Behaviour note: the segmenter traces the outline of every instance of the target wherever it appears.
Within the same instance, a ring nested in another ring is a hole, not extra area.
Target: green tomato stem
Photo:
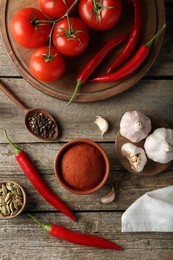
[[[52,35],[54,27],[58,21],[62,20],[63,18],[67,17],[67,18],[69,22],[68,15],[69,13],[72,9],[77,3],[79,0],[75,0],[71,6],[69,8],[65,14],[61,17],[53,21],[52,20],[53,24],[50,31],[49,37],[48,50],[47,54],[46,61],[52,60],[51,50],[52,42]]]

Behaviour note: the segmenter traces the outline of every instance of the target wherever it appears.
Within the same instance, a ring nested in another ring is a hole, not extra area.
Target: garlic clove
[[[98,126],[101,132],[101,136],[103,140],[103,136],[108,130],[109,126],[107,120],[106,120],[100,116],[96,116],[96,119],[94,123]]]
[[[138,154],[134,157],[132,158],[136,158],[132,161],[130,157],[129,160],[132,166],[131,167],[135,172],[139,172],[142,170],[140,169],[141,163],[141,154]]]
[[[111,191],[105,196],[106,197],[101,198],[101,202],[104,204],[107,204],[113,202],[116,196],[114,188],[112,187]]]
[[[132,170],[138,173],[142,171],[147,162],[147,157],[146,157],[144,149],[141,148],[131,143],[126,143],[121,147],[121,151],[124,156],[128,159]]]

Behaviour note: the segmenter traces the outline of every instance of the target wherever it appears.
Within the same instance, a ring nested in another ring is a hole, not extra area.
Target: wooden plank
[[[107,144],[101,143],[101,145],[108,155],[110,161],[111,169],[110,177],[106,185],[99,191],[91,195],[79,196],[71,193],[62,188],[55,177],[53,167],[54,159],[57,152],[61,145],[55,143],[44,145],[46,144],[20,144],[21,148],[28,152],[29,156],[39,173],[48,185],[63,201],[67,203],[72,210],[79,211],[79,210],[84,211],[89,210],[89,211],[124,210],[129,206],[140,196],[149,191],[171,185],[173,185],[172,172],[173,174],[173,164],[164,172],[149,178],[141,177],[128,172],[123,169],[115,155],[114,148],[114,144],[112,143]],[[27,204],[25,210],[38,211],[46,211],[50,210],[54,212],[54,208],[49,205],[38,193],[24,174],[15,160],[14,154],[9,146],[0,144],[0,164],[1,180],[13,180],[19,182],[26,189],[27,195]],[[102,204],[100,200],[103,197],[110,191],[110,183],[114,186],[117,194],[117,198],[112,204]]]
[[[50,175],[52,174],[54,161],[56,155],[64,143],[41,143],[21,144],[17,144],[19,147],[27,153],[29,157],[37,168],[44,175]],[[1,142],[0,149],[0,170],[1,174],[5,174],[8,176],[13,174],[14,171],[16,175],[21,175],[20,170],[20,168],[16,162],[14,153],[10,145],[8,144],[2,144]],[[121,165],[115,153],[115,144],[112,142],[108,143],[99,143],[106,153],[109,159],[110,163],[111,170],[116,172],[117,171],[124,171],[124,169]],[[172,163],[169,168],[167,169],[172,169]]]
[[[16,70],[12,64],[8,57],[5,49],[3,45],[1,37],[0,38],[0,57],[1,55],[0,64],[0,76],[16,76],[14,77],[18,76],[19,77],[20,75]]]
[[[94,122],[97,115],[99,115],[107,119],[110,125],[109,132],[105,135],[104,142],[113,141],[115,140],[115,135],[119,129],[119,124],[122,114],[126,112],[126,111],[139,110],[148,115],[157,117],[161,117],[171,125],[173,121],[172,107],[173,107],[172,99],[173,101],[172,80],[142,80],[132,89],[120,95],[106,101],[83,104],[74,103],[67,107],[66,102],[58,100],[46,95],[32,87],[23,79],[9,79],[3,79],[3,82],[29,107],[34,108],[41,107],[44,109],[49,111],[55,118],[59,126],[60,133],[58,141],[67,141],[74,138],[89,138],[98,141],[102,141],[100,131]],[[1,116],[0,126],[1,133],[5,128],[14,142],[38,142],[39,140],[28,132],[24,124],[24,115],[22,111],[6,97],[4,93],[0,92],[0,118]],[[0,136],[0,142],[2,143],[6,142],[5,136],[2,133]]]
[[[147,192],[157,189],[173,185],[172,174],[173,174],[173,170],[169,170],[171,171],[164,172],[154,177],[146,178],[141,178],[135,175],[130,174],[126,172],[121,172],[111,173],[111,177],[114,181],[113,186],[115,186],[115,190],[118,195],[114,202],[110,204],[101,204],[101,198],[103,197],[110,191],[110,187],[106,185],[100,190],[98,192],[88,195],[78,196],[74,194],[68,192],[61,187],[55,178],[54,174],[47,176],[42,176],[42,177],[53,192],[63,201],[67,204],[72,211],[114,211],[125,210],[136,200]],[[38,193],[33,187],[30,182],[24,175],[18,175],[13,172],[13,176],[9,176],[1,175],[1,180],[11,180],[19,182],[25,189],[27,193],[27,202],[26,206],[25,211],[29,210],[34,212],[41,211],[51,211],[55,212],[56,210],[45,201]]]
[[[24,213],[15,219],[6,221],[0,221],[0,228],[1,236],[0,249],[1,247],[0,256],[1,259],[28,259],[41,260],[48,259],[52,260],[57,259],[73,259],[78,260],[91,258],[92,259],[114,259],[125,260],[140,259],[144,260],[148,259],[157,260],[169,260],[173,258],[173,246],[172,241],[173,237],[173,233],[121,233],[121,217],[122,213],[107,213],[79,213],[78,215],[79,223],[73,223],[65,219],[62,215],[53,213],[45,214],[33,214],[42,221],[47,223],[49,222],[58,224],[75,231],[104,237],[122,246],[123,250],[121,251],[116,251],[93,248],[79,246],[51,237],[27,216]]]
[[[134,88],[117,97],[101,102],[86,104],[73,104],[66,108],[66,102],[55,99],[40,92],[33,87],[20,77],[8,59],[0,39],[0,77],[28,107],[43,107],[54,115],[59,124],[60,134],[58,141],[51,143],[41,142],[32,136],[26,129],[24,125],[24,113],[17,107],[0,91],[0,170],[1,180],[13,180],[22,184],[27,191],[27,204],[23,213],[15,219],[0,221],[0,259],[39,260],[82,260],[88,259],[101,260],[109,259],[128,260],[140,259],[145,260],[168,260],[173,259],[173,233],[160,233],[156,232],[148,233],[121,233],[121,217],[123,213],[134,201],[147,192],[173,184],[173,164],[164,172],[155,176],[144,178],[130,173],[123,169],[115,155],[115,135],[119,129],[119,122],[123,113],[129,110],[140,110],[149,115],[161,117],[173,127],[173,116],[172,112],[173,102],[172,80],[168,78],[173,75],[172,59],[173,55],[172,36],[172,24],[173,0],[166,0],[167,8],[167,27],[165,41],[161,52],[156,62],[145,78],[138,83]],[[84,137],[99,142],[108,155],[111,167],[109,182],[99,191],[91,195],[79,196],[68,192],[59,185],[54,175],[53,164],[56,153],[65,142],[76,137]],[[26,151],[38,170],[41,176],[52,190],[71,208],[78,219],[78,223],[74,223],[68,218],[50,206],[41,197],[28,180],[16,162],[14,154],[3,133],[5,128],[11,139],[20,147]],[[122,246],[124,251],[119,252],[78,246],[50,237],[25,214],[31,212],[42,221],[55,223],[79,232],[102,236]],[[102,141],[98,127],[94,123],[96,115],[101,115],[109,121],[110,129]],[[101,203],[100,198],[106,195],[110,188],[110,181],[115,188],[118,196],[114,202],[106,205]]]

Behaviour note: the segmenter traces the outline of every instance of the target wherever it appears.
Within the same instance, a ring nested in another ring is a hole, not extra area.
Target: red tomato
[[[81,18],[85,23],[87,26],[93,29],[100,30],[106,30],[111,28],[115,25],[116,25],[119,20],[121,16],[122,10],[122,5],[121,0],[80,0],[79,5],[79,13]]]
[[[34,77],[38,79],[39,80],[46,82],[51,82],[56,80],[60,78],[63,74],[65,70],[65,64],[64,60],[62,56],[59,52],[55,47],[51,47],[51,51],[49,59],[48,56],[48,46],[43,46],[39,48],[35,50],[35,51],[32,55],[30,61],[30,70]]]
[[[49,23],[41,24],[37,23],[37,20],[46,20],[46,18],[41,11],[35,8],[24,8],[20,10],[14,15],[14,16],[11,22],[11,32],[14,39],[22,46],[26,48],[37,48],[45,44],[48,39],[51,27]]]
[[[64,15],[69,8],[73,3],[76,0],[38,0],[38,3],[42,11],[47,15],[53,18],[59,18]]]
[[[89,39],[89,35],[88,30],[85,24],[80,20],[78,18],[70,17],[69,20],[65,18],[59,21],[55,26],[53,32],[53,43],[56,48],[63,54],[69,56],[75,56],[79,54],[85,50],[88,45]]]

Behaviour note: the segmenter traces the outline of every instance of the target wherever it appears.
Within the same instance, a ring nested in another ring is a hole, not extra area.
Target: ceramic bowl
[[[102,147],[93,141],[92,140],[80,138],[81,139],[75,139],[71,141],[70,141],[63,146],[61,148],[58,152],[56,156],[54,164],[54,168],[55,174],[60,184],[67,190],[73,193],[81,195],[90,194],[99,190],[104,185],[108,178],[110,170],[110,167],[109,160],[105,152]],[[104,167],[104,174],[103,171],[99,181],[96,185],[89,188],[81,189],[82,188],[79,189],[70,185],[65,181],[63,176],[62,173],[62,160],[63,156],[67,153],[68,150],[78,144],[86,144],[90,145],[99,152],[100,157]]]
[[[19,215],[23,210],[26,204],[26,194],[23,188],[19,183],[13,181],[7,180],[9,181],[0,181],[0,219],[10,219],[15,217]]]

